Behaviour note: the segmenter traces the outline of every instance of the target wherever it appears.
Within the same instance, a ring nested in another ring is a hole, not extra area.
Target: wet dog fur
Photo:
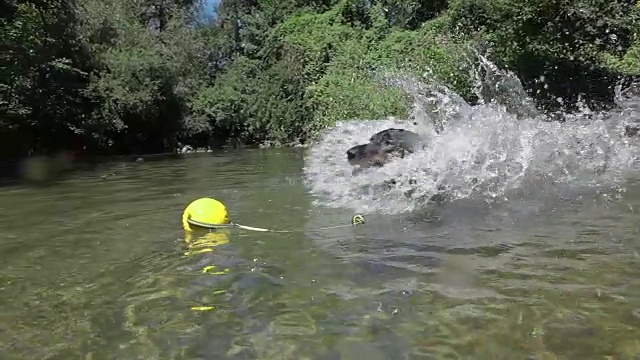
[[[368,143],[354,146],[346,151],[348,163],[353,167],[354,174],[367,168],[376,167],[381,167],[396,158],[403,158],[409,154],[413,153],[423,146],[422,138],[416,133],[403,129],[389,128],[376,133],[370,138]]]

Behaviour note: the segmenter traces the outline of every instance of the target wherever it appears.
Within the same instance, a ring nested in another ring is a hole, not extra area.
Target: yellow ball
[[[187,231],[193,231],[197,226],[189,224],[187,220],[190,219],[215,226],[216,225],[220,225],[229,224],[230,220],[226,207],[220,201],[210,198],[201,198],[194,201],[187,206],[183,213],[182,221],[184,229]]]

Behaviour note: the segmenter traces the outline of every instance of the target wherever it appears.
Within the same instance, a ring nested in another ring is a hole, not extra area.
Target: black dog
[[[414,152],[424,145],[423,141],[419,135],[408,130],[391,128],[379,132],[373,135],[370,139],[369,143],[354,146],[347,151],[347,159],[350,165],[354,167],[354,174],[360,170],[371,167],[382,167],[390,161],[396,158],[402,158],[407,155]]]
[[[381,167],[396,158],[402,158],[421,149],[426,145],[423,139],[417,134],[408,130],[391,128],[379,132],[373,135],[370,139],[369,143],[354,146],[347,151],[347,157],[349,164],[354,167],[352,174],[354,175],[366,168],[373,167]],[[448,198],[445,186],[440,186],[438,193],[431,195],[428,202],[437,203],[445,202]],[[385,182],[385,186],[392,187],[396,185],[396,179],[391,179]],[[415,190],[409,190],[404,194],[410,198]],[[409,180],[409,184],[416,184],[416,180]]]
[[[640,125],[631,125],[627,124],[626,126],[625,124],[625,136],[630,137],[635,137],[639,135],[640,133]]]

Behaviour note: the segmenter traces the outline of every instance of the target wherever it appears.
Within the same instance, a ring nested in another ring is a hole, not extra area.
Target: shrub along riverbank
[[[622,77],[640,75],[640,5],[632,1],[580,0],[571,2],[556,0],[454,0],[416,1],[394,0],[222,0],[216,19],[202,20],[198,3],[191,0],[146,0],[134,2],[122,0],[6,0],[0,6],[0,37],[3,50],[0,59],[0,149],[3,159],[29,154],[82,149],[94,154],[116,154],[162,152],[173,150],[181,143],[194,146],[271,143],[282,146],[310,140],[320,130],[340,119],[407,116],[409,100],[399,89],[380,85],[373,75],[378,71],[402,70],[419,74],[430,68],[436,78],[470,101],[474,101],[468,49],[478,43],[491,49],[491,58],[499,66],[514,71],[542,109],[553,110],[561,105],[555,99],[564,98],[563,106],[571,107],[580,94],[591,107],[610,104],[614,86]]]

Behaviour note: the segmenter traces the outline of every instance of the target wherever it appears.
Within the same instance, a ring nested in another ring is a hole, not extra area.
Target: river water
[[[315,232],[311,229],[348,223],[353,211],[315,204],[303,176],[304,157],[308,149],[234,151],[141,162],[112,162],[46,187],[7,186],[1,191],[0,244],[0,359],[417,359],[450,358],[504,359],[591,359],[600,358],[635,359],[640,353],[640,305],[639,228],[640,182],[629,180],[624,193],[618,197],[590,188],[530,199],[494,202],[463,200],[402,214],[366,213],[367,224]],[[225,202],[234,221],[245,225],[301,231],[288,234],[230,230],[213,252],[188,255],[180,222],[181,211],[191,201],[207,195]],[[220,269],[220,275],[200,272],[208,264]],[[214,306],[210,311],[193,311],[191,306]]]
[[[566,123],[544,122],[522,95],[518,80],[506,73],[495,72],[486,77],[498,85],[478,92],[503,100],[471,106],[445,88],[425,86],[404,80],[398,82],[414,96],[413,120],[386,119],[343,122],[330,129],[311,149],[238,150],[133,161],[113,161],[80,171],[47,186],[5,185],[0,191],[0,359],[369,359],[640,359],[640,142],[622,136],[623,124],[639,120],[638,97],[620,101],[621,108],[604,114],[582,113],[565,117]],[[344,157],[347,148],[366,141],[374,132],[391,126],[412,129],[430,140],[426,150],[353,177]],[[192,200],[210,196],[227,204],[233,222],[291,233],[259,232],[236,229],[195,235],[190,247],[181,226],[182,211]],[[427,201],[439,191],[447,192],[449,200],[440,204]],[[355,213],[365,215],[366,224],[347,226]],[[432,129],[443,119],[445,131],[438,135]]]

